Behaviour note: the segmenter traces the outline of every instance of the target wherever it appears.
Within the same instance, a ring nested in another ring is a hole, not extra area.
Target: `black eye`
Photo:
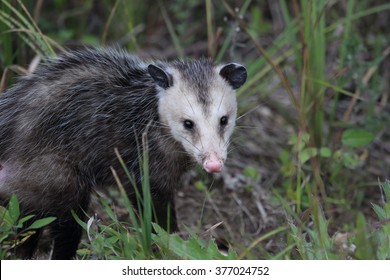
[[[221,116],[220,123],[221,126],[226,126],[228,122],[228,117],[227,116],[223,116],[222,118]]]
[[[194,125],[193,121],[189,120],[185,120],[183,124],[184,124],[184,126],[186,129],[191,130],[194,126]]]

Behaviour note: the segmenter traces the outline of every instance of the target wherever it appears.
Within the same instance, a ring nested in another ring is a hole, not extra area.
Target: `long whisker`
[[[189,143],[200,152],[201,152],[201,150],[193,144],[193,143],[183,136],[180,137],[182,138]]]
[[[225,140],[224,147],[228,147],[231,143],[231,139],[228,139],[226,142]]]
[[[251,113],[252,113],[261,106],[259,105],[261,104],[257,105],[250,109],[246,112],[240,116],[237,117],[236,120],[237,121]]]
[[[235,150],[239,148],[240,147],[236,147],[232,146],[232,148],[230,148],[227,152],[228,154]]]
[[[239,125],[234,128],[239,129],[254,129],[258,127],[255,126],[243,125]]]

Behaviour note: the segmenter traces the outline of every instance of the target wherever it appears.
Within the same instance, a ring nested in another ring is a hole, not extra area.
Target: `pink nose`
[[[221,160],[216,159],[212,158],[214,159],[206,159],[204,163],[203,164],[203,168],[209,173],[217,173],[221,171],[223,166],[223,164]]]

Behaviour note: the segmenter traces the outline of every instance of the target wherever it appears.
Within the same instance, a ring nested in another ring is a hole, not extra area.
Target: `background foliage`
[[[356,1],[306,0],[251,0],[227,1],[223,0],[127,1],[67,1],[63,0],[41,1],[0,0],[0,92],[15,82],[15,77],[33,70],[36,64],[34,57],[52,55],[66,48],[72,49],[87,46],[117,46],[146,57],[171,58],[209,56],[218,61],[236,61],[245,64],[249,73],[248,81],[238,92],[240,117],[226,172],[218,179],[192,174],[178,196],[183,232],[190,236],[168,235],[156,227],[157,236],[144,226],[141,234],[121,220],[120,209],[131,215],[131,207],[125,203],[112,210],[112,197],[120,197],[120,191],[101,199],[102,216],[108,216],[108,223],[100,221],[92,214],[88,224],[83,224],[87,236],[79,253],[80,258],[184,258],[192,259],[237,258],[298,259],[390,259],[389,201],[390,149],[390,107],[389,103],[390,67],[390,2],[383,0]],[[0,212],[2,231],[2,250],[8,252],[9,244],[4,242],[20,224],[19,217],[10,220],[17,200]],[[201,198],[198,216],[191,198]],[[151,246],[157,246],[161,250],[151,250]]]

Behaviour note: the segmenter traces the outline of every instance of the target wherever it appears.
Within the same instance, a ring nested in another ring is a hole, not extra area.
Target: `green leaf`
[[[303,164],[308,160],[313,157],[317,155],[318,153],[317,149],[310,147],[312,148],[307,148],[302,150],[300,159],[301,163],[302,164]]]
[[[367,230],[367,224],[365,218],[363,214],[359,212],[357,216],[356,223],[356,234],[354,242],[356,246],[356,249],[355,256],[359,259],[365,260],[374,259],[374,249]]]
[[[208,189],[206,187],[205,185],[202,181],[196,181],[195,184],[196,189],[203,191]]]
[[[255,180],[257,180],[259,176],[259,173],[257,169],[251,166],[246,166],[243,171],[243,173],[245,176]]]
[[[373,209],[379,218],[381,220],[385,220],[387,219],[387,215],[385,210],[376,204],[372,203]]]
[[[3,233],[0,231],[2,234],[0,236],[0,244],[5,240],[8,238],[9,234],[8,232],[4,233]],[[0,247],[0,251],[1,253],[1,249]]]
[[[110,218],[113,222],[118,222],[118,219],[115,212],[112,209],[112,208],[106,200],[105,198],[101,197],[100,196],[100,201],[103,206],[104,206],[105,212]]]
[[[49,217],[45,218],[37,220],[30,225],[26,230],[35,229],[41,228],[53,222],[53,221],[57,219],[54,217]]]
[[[386,202],[389,203],[390,203],[390,180],[387,180],[383,185],[383,190],[385,194]]]
[[[108,237],[105,239],[105,243],[106,241],[107,243],[112,245],[116,243],[121,239],[116,236],[110,236],[112,237]]]
[[[71,213],[73,217],[80,226],[85,230],[87,230],[87,223],[86,223],[78,217],[78,216],[74,211],[72,208]]]
[[[347,146],[352,147],[360,147],[365,146],[372,142],[375,137],[375,135],[368,131],[356,129],[347,129],[349,130],[345,130],[342,136],[342,143]]]
[[[358,155],[355,153],[351,151],[352,152],[346,152],[344,153],[342,158],[342,162],[344,166],[350,169],[354,169],[358,168],[361,164],[361,161]]]
[[[24,223],[34,217],[34,215],[29,215],[27,216],[26,216],[20,219],[17,226],[20,228],[22,227]]]
[[[15,194],[13,194],[10,199],[9,203],[8,208],[9,215],[12,220],[14,223],[19,219],[20,213],[19,203],[17,198]]]
[[[321,147],[320,150],[320,156],[323,158],[329,158],[331,155],[331,150],[327,147]]]

